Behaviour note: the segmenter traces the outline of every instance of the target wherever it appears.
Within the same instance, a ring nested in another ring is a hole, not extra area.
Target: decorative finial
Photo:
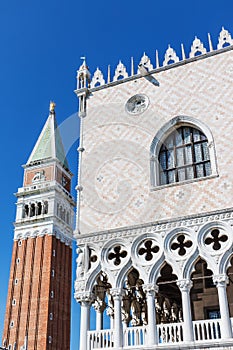
[[[158,50],[156,50],[156,68],[159,68],[160,64],[159,63],[159,59]]]
[[[55,109],[56,105],[54,101],[50,101],[50,105],[49,109],[50,113],[51,114],[55,113]]]
[[[181,46],[182,60],[185,60],[186,59],[184,47],[183,43],[182,42]]]
[[[86,58],[87,57],[83,56],[79,58],[83,60],[83,63],[85,63],[86,59]]]
[[[208,37],[209,47],[209,51],[213,51],[213,47],[210,33],[208,33]]]
[[[134,74],[134,60],[132,56],[131,58],[131,76],[135,75]]]
[[[111,79],[110,69],[110,65],[108,65],[108,70],[107,83],[110,83]]]

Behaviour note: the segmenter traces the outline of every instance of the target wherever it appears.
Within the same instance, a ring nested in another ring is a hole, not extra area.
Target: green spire
[[[66,158],[64,149],[62,141],[55,117],[55,105],[52,101],[50,104],[50,113],[48,118],[35,145],[31,154],[27,162],[27,165],[30,165],[34,163],[39,161],[52,159],[56,159],[67,169],[69,169],[68,163]]]

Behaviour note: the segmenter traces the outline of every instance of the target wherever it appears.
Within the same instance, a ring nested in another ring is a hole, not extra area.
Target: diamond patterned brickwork
[[[88,100],[88,106],[87,115],[83,121],[84,129],[83,145],[85,149],[81,166],[81,184],[83,188],[81,195],[81,205],[80,228],[82,233],[108,229],[179,217],[222,209],[231,207],[232,197],[232,178],[233,164],[231,155],[233,114],[233,51],[229,50],[224,52],[162,70],[154,75],[160,84],[159,88],[144,78],[133,80],[95,91]],[[201,121],[208,126],[213,135],[217,160],[218,176],[200,181],[195,181],[151,190],[150,169],[150,156],[149,152],[152,140],[161,127],[175,116],[188,116]],[[148,96],[150,101],[149,107],[144,113],[133,116],[128,114],[125,110],[125,104],[129,98],[136,94],[144,94]]]

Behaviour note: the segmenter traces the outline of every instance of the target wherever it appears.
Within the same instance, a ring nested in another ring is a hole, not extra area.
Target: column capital
[[[120,288],[113,288],[111,289],[110,290],[110,294],[111,294],[113,298],[122,297],[124,295],[124,291]]]
[[[178,286],[182,293],[183,292],[189,292],[193,285],[193,282],[191,280],[187,279],[182,279],[184,280],[179,280],[176,282]]]
[[[150,283],[148,284],[146,284],[142,285],[143,291],[146,293],[152,292],[157,293],[159,289],[159,288],[156,284]]]
[[[95,296],[94,297],[93,293],[89,292],[76,292],[75,295],[75,299],[79,302],[84,305],[84,304],[88,305],[89,304],[91,305],[93,303]]]
[[[229,283],[229,279],[227,275],[225,274],[222,274],[218,275],[214,275],[212,276],[214,284],[217,286],[215,287],[221,287],[225,286]]]

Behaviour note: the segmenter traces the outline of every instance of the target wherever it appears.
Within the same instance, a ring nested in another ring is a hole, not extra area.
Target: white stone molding
[[[199,53],[201,54],[205,54],[207,51],[202,42],[201,42],[196,36],[192,44],[191,49],[189,56],[191,58],[197,56],[195,55]]]
[[[117,81],[122,78],[123,79],[127,78],[128,76],[128,72],[127,74],[126,68],[122,62],[120,60],[119,63],[117,66],[115,70],[115,74],[113,78],[113,81]]]
[[[163,66],[164,66],[174,63],[179,62],[179,58],[176,54],[176,53],[174,49],[170,47],[170,46],[169,44],[168,48],[165,53],[165,57],[163,62]]]
[[[96,243],[93,242],[88,244],[88,249],[92,248],[96,253],[98,250],[98,259],[83,276],[84,282],[81,277],[76,282],[77,292],[83,284],[85,290],[91,291],[95,283],[96,277],[100,271],[105,272],[113,288],[119,288],[123,286],[128,272],[132,266],[138,271],[145,284],[150,283],[156,283],[163,265],[166,262],[171,265],[179,280],[189,279],[195,267],[195,263],[199,257],[205,260],[209,269],[216,275],[222,273],[226,273],[227,269],[230,265],[233,245],[232,240],[232,228],[231,224],[233,213],[229,211],[203,217],[186,219],[152,226],[116,231],[113,239],[113,235],[109,233],[103,233],[104,241],[97,239]],[[153,260],[146,265],[143,259],[139,259],[137,255],[137,250],[145,239],[152,240],[161,247],[155,260]],[[220,241],[220,244],[224,244],[224,248],[218,250],[210,249],[214,241],[206,245],[205,238],[212,238],[207,234],[216,227],[220,230],[220,236],[225,233],[229,237],[227,241]],[[171,244],[176,243],[176,238],[180,233],[184,233],[184,237],[193,242],[193,244],[182,257],[177,255],[171,248]],[[112,248],[119,245],[129,253],[119,265],[109,264],[107,257],[109,252],[112,252]]]
[[[215,149],[214,145],[214,141],[212,133],[208,126],[204,124],[201,120],[188,116],[178,116],[173,118],[164,125],[156,134],[151,144],[150,151],[150,156],[151,162],[150,160],[151,178],[151,184],[152,188],[159,186],[159,165],[158,158],[159,152],[164,140],[168,137],[168,135],[181,126],[184,125],[190,126],[198,129],[204,133],[207,138],[209,147],[209,153],[212,173],[211,176],[217,175],[217,165]],[[189,181],[194,181],[199,179],[193,179]],[[181,184],[180,182],[177,184]]]
[[[154,69],[149,57],[145,54],[145,51],[143,55],[140,60],[139,65],[141,65],[147,69],[147,71],[150,71]],[[140,70],[138,68],[137,73],[138,74],[140,74]]]
[[[217,49],[221,49],[225,47],[226,46],[231,45],[233,44],[233,40],[231,36],[231,35],[228,30],[226,30],[223,26],[222,29],[219,35],[218,46],[217,44]]]
[[[54,236],[66,245],[72,247],[72,238],[70,237],[68,232],[62,232],[56,229],[53,229],[51,230],[50,226],[46,227],[42,226],[40,230],[31,228],[31,230],[25,230],[21,229],[20,231],[15,231],[14,238],[14,240],[33,238],[46,236],[47,235],[52,235]]]
[[[90,86],[92,88],[97,87],[95,86],[100,86],[105,84],[105,80],[104,79],[103,74],[99,68],[97,68],[92,78]]]
[[[101,246],[107,241],[114,239],[125,238],[130,240],[134,240],[138,236],[147,232],[150,233],[155,233],[160,236],[164,236],[166,232],[171,230],[175,228],[184,228],[189,227],[195,230],[193,231],[198,231],[200,226],[202,226],[207,223],[218,222],[226,222],[230,226],[233,218],[233,212],[230,208],[221,212],[214,212],[207,215],[204,215],[185,217],[178,220],[176,219],[172,219],[168,221],[164,221],[160,223],[151,223],[147,225],[132,227],[125,229],[115,229],[108,231],[101,231],[95,234],[96,235],[91,234],[83,236],[78,236],[78,244],[80,245],[84,244],[97,243]]]

